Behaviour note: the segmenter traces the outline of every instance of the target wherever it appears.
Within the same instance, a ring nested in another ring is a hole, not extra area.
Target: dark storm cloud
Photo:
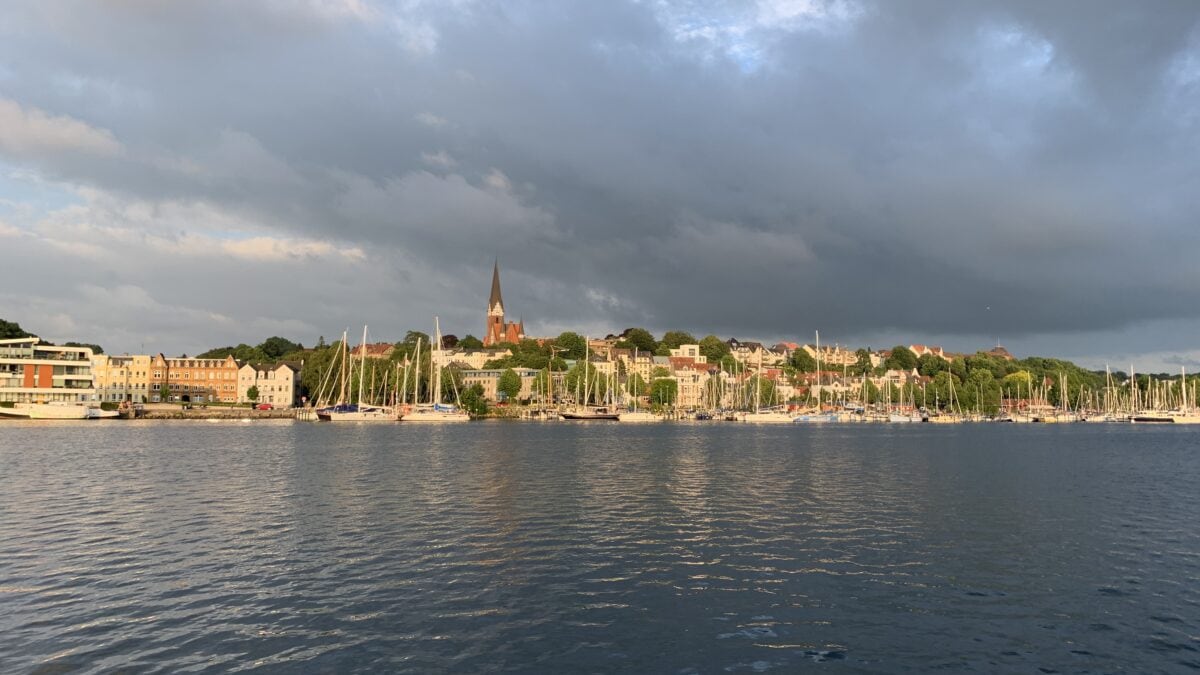
[[[362,277],[377,290],[325,305],[337,326],[357,315],[399,332],[439,310],[459,333],[476,332],[492,256],[501,258],[509,308],[524,315],[531,330],[642,325],[754,337],[809,335],[813,327],[837,335],[1088,336],[1161,319],[1200,319],[1200,274],[1189,263],[1200,244],[1196,221],[1200,132],[1200,40],[1195,3],[1120,4],[1070,3],[425,3],[315,2],[21,3],[1,11],[0,99],[83,122],[121,145],[119,154],[10,151],[3,158],[54,181],[90,187],[119,202],[208,204],[216,215],[195,225],[213,235],[281,237],[363,249]],[[254,313],[254,305],[196,295],[188,302],[239,321]],[[313,319],[311,305],[285,297],[272,306],[275,320]],[[254,283],[261,266],[228,266],[229,283]],[[321,279],[324,257],[296,261],[296,276]],[[185,227],[149,218],[137,226],[176,238]],[[113,273],[111,284],[150,288],[153,278]]]

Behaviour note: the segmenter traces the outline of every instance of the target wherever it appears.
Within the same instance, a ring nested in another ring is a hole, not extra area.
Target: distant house
[[[291,407],[298,403],[299,393],[299,376],[300,369],[298,365],[284,362],[276,365],[256,365],[246,364],[241,366],[238,371],[237,392],[237,402],[242,403],[250,402],[271,404],[276,406]],[[252,401],[248,394],[251,387],[256,387],[258,396]]]
[[[929,346],[921,344],[914,344],[909,346],[909,350],[915,354],[918,358],[927,354],[939,357],[944,359],[947,358],[945,353],[940,346]]]

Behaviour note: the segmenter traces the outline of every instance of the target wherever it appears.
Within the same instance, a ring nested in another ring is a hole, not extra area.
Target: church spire
[[[489,301],[489,311],[498,305],[501,310],[503,309],[503,303],[501,294],[498,265],[498,258],[494,265],[491,293]]]

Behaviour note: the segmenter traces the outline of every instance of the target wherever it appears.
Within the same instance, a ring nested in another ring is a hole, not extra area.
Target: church
[[[487,312],[485,336],[483,342],[484,346],[490,346],[500,343],[511,343],[515,344],[525,337],[524,332],[523,321],[505,323],[504,310],[499,278],[498,261],[496,261],[493,272],[491,291]]]

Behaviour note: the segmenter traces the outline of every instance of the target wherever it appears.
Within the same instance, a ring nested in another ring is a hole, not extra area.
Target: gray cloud
[[[440,313],[452,333],[479,333],[490,260],[501,257],[508,305],[536,333],[571,327],[598,332],[639,325],[754,337],[808,337],[814,329],[849,340],[938,337],[965,349],[998,336],[1011,347],[1083,355],[1114,352],[1111,336],[1126,336],[1134,352],[1183,348],[1162,322],[1200,320],[1200,273],[1190,261],[1199,246],[1196,150],[1200,144],[1200,13],[1190,1],[1142,7],[1085,3],[680,2],[676,3],[385,3],[315,0],[305,3],[14,3],[0,11],[0,104],[30,120],[70,126],[53,139],[86,139],[121,152],[42,152],[32,131],[0,145],[0,160],[74,194],[73,221],[120,234],[92,236],[87,272],[66,272],[41,298],[22,320],[75,315],[73,330],[132,349],[127,333],[146,333],[169,298],[158,282],[173,271],[204,276],[206,291],[182,291],[187,308],[163,350],[258,339],[265,326],[324,332],[366,320],[394,337]],[[39,236],[15,236],[31,256],[65,256],[62,207],[0,194],[0,221]],[[135,287],[157,302],[130,314],[86,312],[77,299],[102,288],[126,298]],[[251,250],[276,252],[271,260],[245,258]]]

